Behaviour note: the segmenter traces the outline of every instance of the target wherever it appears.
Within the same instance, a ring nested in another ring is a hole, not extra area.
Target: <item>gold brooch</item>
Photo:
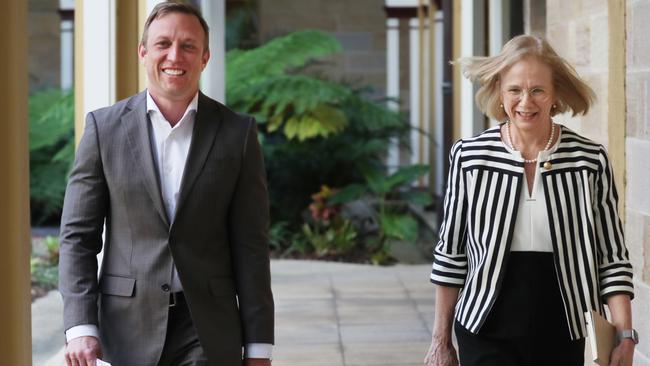
[[[550,170],[552,167],[552,165],[550,161],[546,161],[543,165],[544,169],[546,170]]]

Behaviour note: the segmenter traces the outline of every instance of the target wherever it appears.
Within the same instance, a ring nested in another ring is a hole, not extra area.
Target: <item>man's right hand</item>
[[[102,353],[100,343],[97,338],[90,336],[83,336],[70,340],[66,346],[65,353],[65,359],[68,366],[95,366],[96,359],[102,357]]]

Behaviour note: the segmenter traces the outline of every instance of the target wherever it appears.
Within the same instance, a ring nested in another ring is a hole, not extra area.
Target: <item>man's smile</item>
[[[181,69],[175,68],[163,68],[162,70],[165,74],[173,76],[178,76],[183,75],[187,72],[186,71]]]

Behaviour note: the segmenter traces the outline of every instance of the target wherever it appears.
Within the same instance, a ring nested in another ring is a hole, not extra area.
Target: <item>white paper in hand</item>
[[[96,366],[111,366],[111,364],[107,362],[103,361],[99,359],[97,359],[96,362]]]

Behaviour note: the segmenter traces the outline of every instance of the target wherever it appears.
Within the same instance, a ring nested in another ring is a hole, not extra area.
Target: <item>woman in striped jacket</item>
[[[450,169],[444,207],[444,220],[435,250],[431,281],[436,284],[435,321],[431,347],[425,359],[425,365],[458,365],[451,339],[452,327],[456,331],[461,365],[584,365],[585,312],[593,309],[604,316],[604,303],[609,306],[612,321],[622,337],[611,358],[611,365],[632,365],[633,350],[638,338],[632,327],[630,300],[633,296],[632,273],[618,211],[618,197],[606,151],[602,146],[553,121],[552,116],[562,113],[586,114],[595,94],[579,77],[573,68],[541,38],[526,35],[512,38],[495,57],[476,57],[459,60],[466,76],[481,86],[475,98],[479,107],[487,116],[503,122],[474,137],[460,140],[453,146],[450,156]]]

